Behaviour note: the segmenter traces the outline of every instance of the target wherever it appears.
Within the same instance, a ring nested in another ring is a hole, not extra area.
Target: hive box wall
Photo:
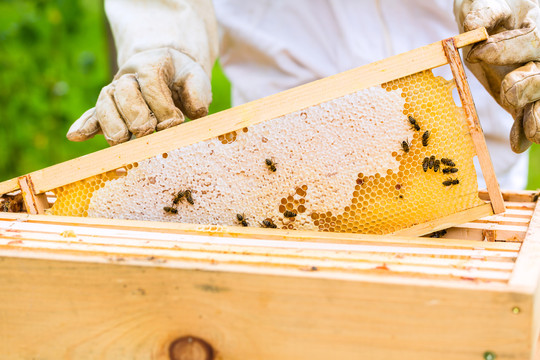
[[[530,294],[503,292],[501,288],[486,286],[437,286],[432,282],[390,278],[383,281],[370,276],[334,276],[330,274],[269,272],[249,273],[212,266],[187,264],[170,267],[153,265],[107,263],[81,258],[67,258],[55,260],[44,260],[3,257],[0,263],[0,295],[2,318],[0,344],[7,359],[33,358],[116,359],[168,359],[168,347],[175,338],[190,335],[205,339],[216,350],[216,359],[359,359],[420,359],[478,360],[487,350],[497,354],[497,359],[529,359],[531,348],[529,341],[532,305]],[[518,306],[523,313],[518,316],[511,311]]]

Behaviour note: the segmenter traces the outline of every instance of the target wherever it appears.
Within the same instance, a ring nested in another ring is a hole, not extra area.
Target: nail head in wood
[[[194,337],[190,336],[186,336],[177,339],[171,343],[169,350],[169,355],[171,360],[214,360],[214,352],[212,347],[205,341],[199,338]]]

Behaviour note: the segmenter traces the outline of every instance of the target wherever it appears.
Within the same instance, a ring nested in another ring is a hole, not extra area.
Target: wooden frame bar
[[[524,202],[535,202],[539,199],[540,191],[522,190],[517,190],[510,192],[502,192],[503,199],[506,203],[511,202],[515,202],[519,203]],[[488,191],[484,189],[479,191],[479,197],[487,202],[489,200],[489,196]]]
[[[37,194],[34,189],[30,176],[23,176],[18,179],[18,183],[22,193],[23,201],[27,210],[31,214],[44,214],[44,211],[49,205],[45,194]]]
[[[464,70],[459,53],[453,37],[442,41],[443,47],[456,83],[458,93],[469,124],[470,133],[475,147],[482,172],[484,175],[491,205],[495,214],[505,212],[504,203],[495,174],[487,146],[485,142],[481,125],[478,119]]]
[[[101,219],[78,217],[57,216],[45,215],[47,216],[10,213],[0,213],[0,221],[15,221],[19,224],[30,224],[34,223],[43,225],[54,224],[60,232],[81,229],[97,234],[128,230],[145,232],[149,237],[151,233],[185,235],[194,235],[216,237],[212,241],[232,245],[242,243],[223,239],[251,239],[253,244],[262,245],[266,240],[358,245],[374,245],[372,244],[395,246],[418,246],[422,247],[435,245],[446,248],[479,248],[491,250],[510,251],[518,251],[521,245],[516,243],[496,242],[472,243],[465,240],[459,240],[445,239],[443,243],[438,239],[400,235],[390,235],[384,236],[364,234],[353,234],[307,231],[292,231],[277,229],[247,228],[235,226],[207,226],[190,224],[112,219]],[[11,229],[16,228],[12,224]]]

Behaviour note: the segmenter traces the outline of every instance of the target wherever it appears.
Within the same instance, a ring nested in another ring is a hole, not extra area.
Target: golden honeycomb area
[[[431,71],[424,71],[380,85],[387,93],[398,92],[404,103],[400,119],[386,119],[390,121],[399,121],[409,127],[408,136],[393,140],[391,156],[395,163],[383,172],[370,173],[360,166],[349,184],[351,190],[345,199],[341,197],[339,210],[324,210],[325,204],[319,195],[324,185],[298,181],[292,192],[290,187],[279,189],[279,182],[272,184],[272,191],[281,194],[273,204],[251,202],[241,206],[215,207],[221,209],[218,215],[212,215],[210,206],[190,207],[183,202],[178,207],[176,215],[165,213],[162,209],[169,204],[162,202],[160,206],[143,207],[127,215],[115,213],[115,217],[203,223],[215,225],[233,225],[242,226],[236,219],[236,213],[245,213],[250,226],[261,226],[264,219],[274,223],[278,228],[373,234],[388,234],[421,223],[453,214],[483,204],[477,195],[477,180],[473,160],[475,153],[463,111],[453,100],[452,91],[455,87],[454,81],[434,76]],[[93,195],[104,188],[106,184],[123,176],[116,171],[112,171],[52,190],[58,198],[49,212],[56,215],[89,216],[88,210]],[[242,141],[242,136],[249,136],[253,126],[217,137],[219,145],[226,146]],[[208,188],[211,181],[207,180],[189,185],[196,197],[200,199],[210,192]],[[135,175],[153,186],[163,178],[158,175],[139,173]],[[246,151],[257,152],[246,145],[229,157],[233,158],[242,157]],[[287,170],[285,159],[274,159],[282,172]],[[171,200],[176,191],[187,188],[175,185],[167,196]],[[163,163],[173,157],[164,154],[154,157]],[[166,185],[154,190],[156,198],[166,191]],[[141,169],[135,169],[139,163],[125,167],[127,174]],[[441,163],[442,158],[451,159],[453,166],[447,166]],[[236,190],[230,186],[229,194],[222,192],[221,196],[233,196]],[[263,144],[271,141],[266,133],[261,140]],[[297,112],[303,120],[310,112]],[[409,117],[413,118],[417,127],[409,121]],[[286,133],[280,132],[279,136],[291,136]],[[110,190],[108,198],[117,191]],[[265,178],[273,175],[269,171]],[[128,212],[133,210],[121,208]]]
[[[88,207],[91,199],[94,192],[104,187],[107,182],[117,178],[126,173],[124,171],[113,170],[73,183],[54,189],[53,192],[57,198],[48,213],[52,215],[75,216],[85,217],[88,216]],[[134,167],[133,165],[129,165],[126,169]]]

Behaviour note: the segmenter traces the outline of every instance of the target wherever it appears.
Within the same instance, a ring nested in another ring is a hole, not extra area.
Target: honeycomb
[[[366,89],[277,118],[168,152],[126,167],[122,177],[113,171],[53,190],[58,199],[51,210],[52,214],[242,226],[236,215],[242,213],[249,226],[261,226],[265,223],[274,223],[278,228],[377,234],[388,233],[484,204],[477,196],[476,172],[473,164],[474,148],[467,126],[463,110],[454,103],[452,91],[455,87],[454,81],[434,76],[431,71],[426,71]],[[456,173],[443,174],[442,169],[451,168],[440,164],[437,173],[432,167],[424,171],[424,160],[449,158],[455,163]],[[193,205],[183,199],[176,204],[172,202],[178,192],[191,189]],[[421,128],[417,131],[409,120],[410,115]],[[268,165],[268,161],[276,167],[273,172]]]
[[[48,213],[52,215],[75,216],[80,216],[84,217],[88,216],[88,207],[93,193],[97,190],[104,187],[107,181],[118,178],[126,173],[123,171],[113,170],[73,183],[54,189],[53,192],[56,197],[54,204]],[[134,167],[130,165],[125,169]]]

